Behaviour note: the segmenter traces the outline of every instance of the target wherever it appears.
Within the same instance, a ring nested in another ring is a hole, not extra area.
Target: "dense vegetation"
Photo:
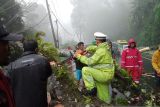
[[[122,35],[124,39],[128,39],[129,36],[136,37],[137,41],[140,45],[146,46],[150,46],[159,44],[160,36],[160,29],[159,31],[160,25],[160,0],[132,0],[132,7],[130,15],[130,33],[128,30],[128,15],[130,7],[127,7],[125,2],[120,3],[122,2],[115,0],[116,4],[114,10],[107,13],[108,6],[110,6],[108,2],[104,1],[99,2],[99,0],[94,1],[90,0],[83,1],[74,0],[73,4],[75,5],[72,17],[73,18],[72,23],[74,26],[78,35],[88,35],[85,40],[91,41],[93,37],[92,35],[97,29],[101,31],[110,35],[115,35],[116,39],[120,39],[118,38]],[[21,7],[22,4],[18,3],[14,0],[0,0],[0,24],[4,24],[10,32],[15,32],[23,30],[25,25],[24,21],[22,20],[24,15],[24,11]],[[87,104],[93,103],[97,103],[97,99],[95,102],[95,99],[91,101],[91,98],[86,97],[81,95],[77,92],[77,88],[72,77],[73,77],[73,72],[67,68],[68,65],[64,64],[64,65],[54,68],[55,73],[57,78],[64,87],[65,99],[66,103],[70,102],[69,101],[68,97],[70,97],[77,103],[78,98],[78,102]],[[54,47],[52,43],[45,42],[43,36],[44,38],[45,33],[41,32],[34,33],[37,31],[33,29],[31,30],[26,30],[25,35],[26,39],[36,39],[38,42],[39,50],[40,54],[44,55],[51,61],[55,60],[59,62],[60,60],[58,50]],[[141,96],[142,98],[139,105],[147,105],[149,106],[160,105],[159,94],[155,93],[155,90],[152,89],[152,86],[149,86],[147,82],[148,82],[150,78],[143,77],[143,83],[141,87]],[[120,78],[115,78],[112,83],[112,87],[118,89],[123,96],[127,93],[133,93],[131,89],[132,88],[130,80],[124,81]],[[18,43],[16,44],[12,44],[11,49],[12,55],[10,60],[12,61],[18,58],[22,52],[22,48],[17,48],[22,44]],[[116,94],[114,99],[113,97],[113,105],[134,105],[128,102],[135,95],[131,95],[124,99],[120,98],[116,98]],[[120,11],[124,11],[122,15],[116,14],[117,17],[114,17],[116,21],[113,24],[113,17],[109,18],[107,17],[115,12],[115,13]],[[69,46],[75,46],[76,42],[70,40],[69,43],[65,43],[61,48],[66,48]],[[90,11],[86,11],[86,6],[91,6]],[[96,9],[93,5],[96,4],[100,7]],[[126,74],[120,74],[124,77]],[[86,5],[85,1],[89,1]],[[98,16],[96,15],[100,16],[98,18],[94,18]],[[109,20],[110,24],[106,21]],[[101,101],[100,104],[104,104]],[[32,19],[33,14],[30,18]],[[96,12],[98,14],[93,14]],[[78,15],[78,11],[80,11]],[[101,23],[99,22],[101,19]],[[129,84],[125,83],[129,82]],[[116,30],[119,29],[119,31]],[[128,34],[131,33],[131,35]],[[115,32],[117,33],[112,33]]]
[[[160,1],[158,0],[134,0],[132,6],[133,4],[133,10],[131,14],[131,31],[133,36],[137,36],[136,37],[140,45],[147,45],[152,46],[150,45],[155,45],[159,44],[160,36],[160,29],[159,31],[160,25]]]
[[[16,0],[0,0],[0,23],[5,25],[10,32],[13,32],[21,30],[24,28],[24,24],[22,19],[23,13],[22,9],[19,3],[16,2]]]

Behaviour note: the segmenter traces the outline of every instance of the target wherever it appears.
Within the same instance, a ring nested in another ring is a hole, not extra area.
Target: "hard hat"
[[[95,32],[94,35],[96,39],[108,39],[110,38],[106,35],[100,32]]]

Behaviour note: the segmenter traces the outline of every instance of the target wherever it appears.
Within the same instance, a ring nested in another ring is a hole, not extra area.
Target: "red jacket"
[[[130,75],[131,75],[133,80],[135,81],[139,81],[142,73],[143,63],[141,54],[137,48],[136,47],[136,42],[133,40],[135,39],[130,39],[128,43],[128,48],[124,50],[123,50],[121,58],[121,67],[127,70]],[[135,43],[135,47],[136,48],[130,48],[131,43]]]
[[[5,94],[6,98],[4,98],[8,100],[7,101],[8,105],[7,103],[8,106],[6,107],[16,107],[15,104],[13,97],[13,96],[10,85],[9,86],[8,78],[4,76],[4,73],[3,75],[1,68],[0,70],[0,90]]]

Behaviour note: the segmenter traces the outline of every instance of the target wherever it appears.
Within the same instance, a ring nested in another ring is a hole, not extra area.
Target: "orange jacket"
[[[152,57],[152,65],[155,70],[157,73],[158,74],[160,75],[160,50],[156,50],[158,51],[155,51]]]

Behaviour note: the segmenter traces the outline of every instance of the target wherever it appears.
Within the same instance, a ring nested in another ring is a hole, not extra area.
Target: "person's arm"
[[[88,58],[85,56],[79,54],[77,55],[77,59],[81,61],[80,62],[85,64],[89,66],[92,65],[96,64],[103,56],[104,51],[102,50],[104,49],[98,49],[94,54],[92,57]]]
[[[96,45],[91,45],[87,47],[86,50],[87,51],[91,53],[94,53],[96,51],[97,47]]]

